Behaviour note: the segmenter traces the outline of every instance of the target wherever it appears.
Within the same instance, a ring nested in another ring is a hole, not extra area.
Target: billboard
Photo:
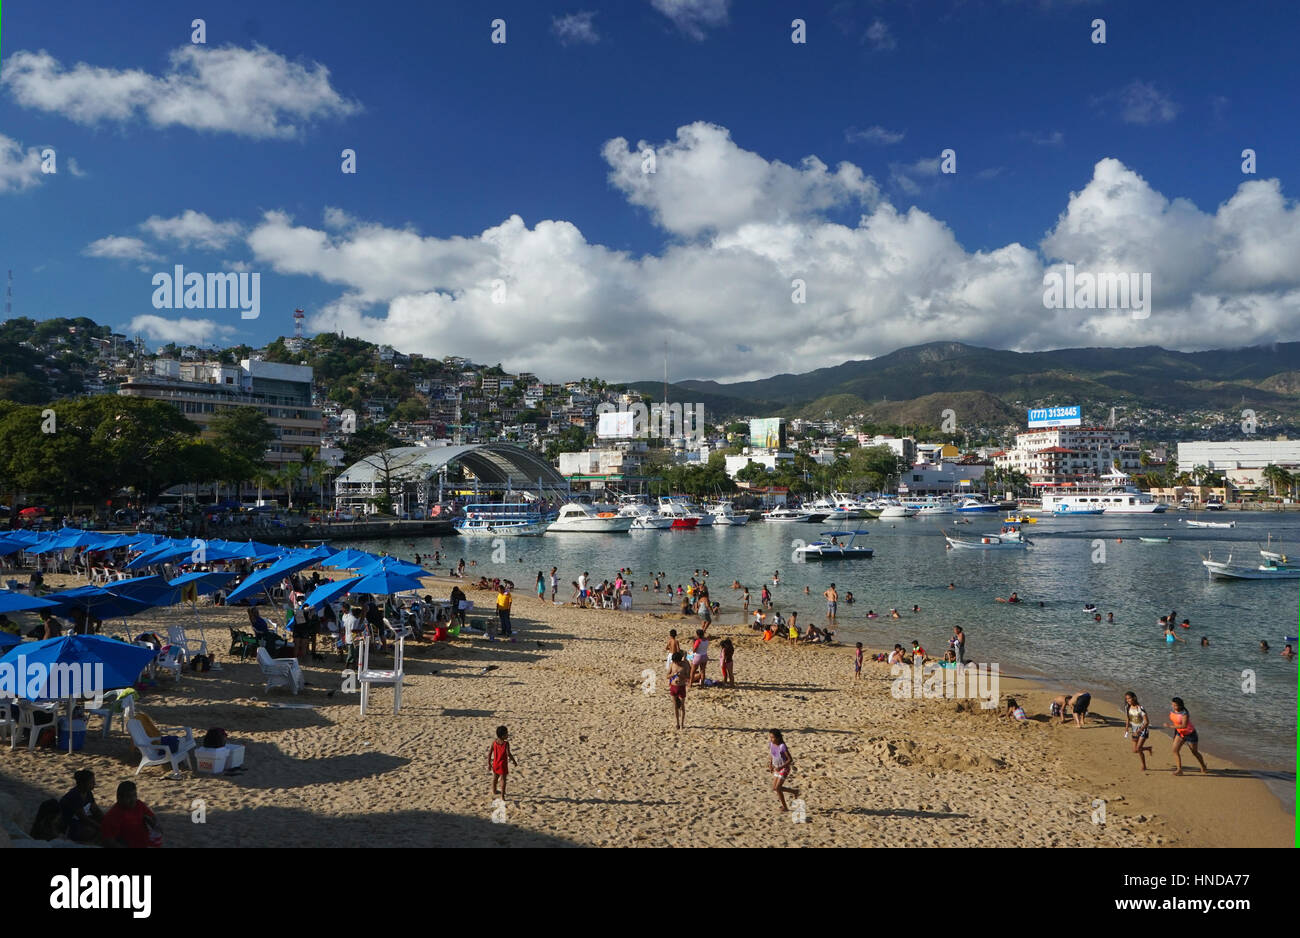
[[[1080,426],[1082,422],[1081,413],[1081,406],[1076,405],[1034,409],[1028,410],[1028,429],[1063,426]]]
[[[750,420],[749,424],[750,446],[776,450],[785,448],[786,443],[784,418],[759,418]]]
[[[635,434],[635,414],[631,411],[601,412],[598,417],[597,436],[604,438],[633,438]]]

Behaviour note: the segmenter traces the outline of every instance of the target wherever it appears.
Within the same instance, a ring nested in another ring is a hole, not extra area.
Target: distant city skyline
[[[453,354],[553,378],[595,372],[612,381],[655,380],[668,341],[672,379],[744,380],[826,367],[940,339],[1021,351],[1092,346],[1204,349],[1300,340],[1300,211],[1293,195],[1300,143],[1287,90],[1300,85],[1300,66],[1288,49],[1300,18],[1293,4],[1261,3],[1239,16],[1196,17],[1165,1],[1134,8],[1098,2],[815,3],[793,13],[784,4],[651,0],[591,11],[570,3],[443,4],[226,3],[206,14],[145,0],[128,17],[89,2],[71,2],[57,19],[31,6],[7,10],[0,74],[0,270],[14,269],[14,315],[86,316],[151,344],[259,345],[293,333],[293,309],[306,309],[308,333],[334,331],[434,357]],[[260,281],[259,316],[208,295],[157,305],[153,279],[176,269]],[[1141,310],[1114,306],[1123,275],[1145,285]],[[1251,48],[1228,69],[1207,69],[1234,48]],[[1053,274],[1072,286],[1049,302],[1043,290]]]

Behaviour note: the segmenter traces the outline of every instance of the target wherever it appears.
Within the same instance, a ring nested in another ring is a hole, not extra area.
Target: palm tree
[[[1271,494],[1275,496],[1279,495],[1279,488],[1285,487],[1289,493],[1292,483],[1292,474],[1281,467],[1274,464],[1268,464],[1261,473],[1263,480],[1269,483]]]

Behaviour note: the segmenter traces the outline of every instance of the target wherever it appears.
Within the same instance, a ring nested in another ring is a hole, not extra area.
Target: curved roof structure
[[[458,462],[485,483],[507,485],[514,488],[567,487],[567,480],[541,456],[519,447],[502,443],[470,444],[469,445],[428,447],[422,446],[398,447],[365,458],[349,467],[336,477],[336,483],[367,484],[381,480],[386,473],[396,480],[423,481],[435,477],[444,466]]]

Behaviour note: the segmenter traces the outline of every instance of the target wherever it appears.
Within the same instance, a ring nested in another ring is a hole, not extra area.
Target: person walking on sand
[[[689,677],[689,672],[684,653],[679,650],[672,654],[668,680],[670,697],[673,701],[675,718],[675,728],[679,730],[685,728],[685,702]]]
[[[827,606],[826,616],[829,622],[834,622],[836,617],[838,600],[838,593],[834,583],[831,583],[829,588],[823,593]]]
[[[545,601],[545,596],[546,586],[543,572],[539,571],[537,575],[536,588],[539,601]]]
[[[1125,737],[1133,740],[1133,751],[1139,755],[1143,772],[1147,771],[1146,758],[1146,753],[1153,752],[1152,747],[1146,745],[1149,735],[1149,719],[1145,710],[1139,703],[1135,693],[1128,691],[1125,695],[1127,727]]]
[[[854,658],[854,680],[860,679],[864,651],[862,642],[857,642]]]
[[[1190,715],[1181,698],[1173,697],[1171,703],[1170,722],[1164,725],[1175,730],[1176,734],[1172,749],[1177,765],[1174,775],[1179,776],[1183,775],[1180,749],[1186,743],[1201,767],[1202,774],[1208,774],[1208,768],[1198,749],[1198,734],[1190,719]]]
[[[556,602],[558,589],[558,582],[557,567],[552,566],[549,581],[551,596],[551,600],[553,604]]]
[[[773,777],[773,790],[777,795],[783,812],[789,811],[784,797],[787,793],[795,797],[799,795],[799,789],[787,788],[785,784],[794,768],[793,760],[785,743],[781,731],[772,728],[769,732],[769,753],[770,757],[769,768]]]
[[[517,767],[518,763],[513,755],[509,742],[508,730],[506,726],[499,726],[496,731],[496,738],[491,745],[490,754],[490,768],[493,774],[492,795],[497,797],[497,784],[499,778],[500,784],[500,799],[505,800],[509,767],[509,763],[513,763]]]

